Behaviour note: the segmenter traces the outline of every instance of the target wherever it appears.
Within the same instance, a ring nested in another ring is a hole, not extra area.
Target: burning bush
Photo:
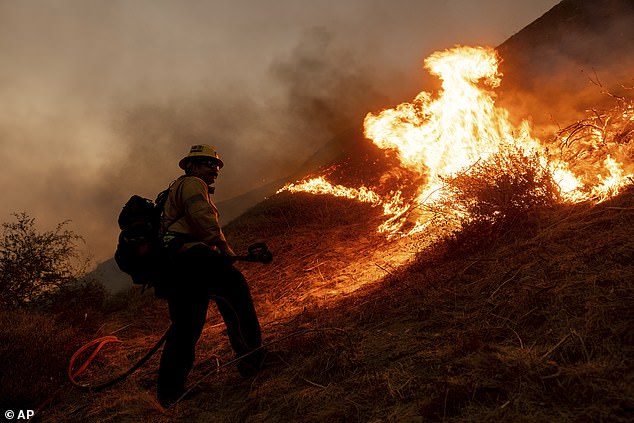
[[[630,144],[634,130],[634,108],[630,100],[618,97],[619,104],[611,111],[599,114],[561,130],[549,144],[531,135],[530,121],[524,119],[519,126],[512,123],[507,110],[496,105],[495,89],[500,85],[502,75],[498,72],[499,56],[493,48],[457,46],[451,49],[434,53],[425,60],[425,68],[442,81],[442,89],[435,94],[422,91],[413,100],[376,113],[368,113],[364,120],[364,135],[394,160],[389,161],[393,168],[382,169],[380,178],[371,178],[360,188],[348,188],[348,181],[334,181],[330,174],[286,186],[282,190],[339,196],[383,207],[384,221],[376,230],[390,238],[417,234],[429,228],[428,214],[420,211],[428,208],[441,211],[445,219],[444,224],[457,220],[462,232],[476,235],[507,227],[533,207],[551,204],[558,199],[571,203],[593,200],[603,201],[615,195],[632,181],[634,151]],[[457,209],[449,213],[443,206],[450,205]],[[387,180],[399,183],[384,184]]]
[[[599,111],[593,110],[591,115],[560,130],[555,134],[553,144],[557,146],[563,161],[569,163],[576,174],[583,175],[587,193],[584,198],[591,198],[603,201],[617,194],[625,186],[632,183],[632,175],[624,172],[633,172],[632,160],[634,156],[634,150],[631,142],[634,137],[634,103],[630,100],[623,98],[615,97],[616,103],[611,109]]]
[[[537,153],[526,154],[521,147],[509,145],[506,149],[494,154],[487,159],[479,161],[457,176],[442,178],[444,183],[440,198],[429,207],[436,217],[436,223],[447,228],[461,247],[478,246],[496,236],[519,228],[526,222],[532,211],[538,208],[552,206],[560,201],[559,188],[543,158]]]

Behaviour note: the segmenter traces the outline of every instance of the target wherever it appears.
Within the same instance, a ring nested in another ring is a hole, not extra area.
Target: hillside
[[[461,254],[441,244],[425,248],[416,240],[386,243],[374,234],[372,208],[328,197],[281,194],[269,199],[228,227],[228,235],[245,243],[266,238],[277,257],[271,266],[241,265],[251,283],[266,342],[284,359],[251,380],[242,379],[233,366],[214,369],[232,358],[217,312],[212,309],[197,354],[197,363],[190,380],[199,382],[194,397],[163,413],[153,400],[157,357],[126,382],[103,392],[90,394],[67,389],[53,407],[41,413],[41,421],[317,421],[627,421],[634,408],[634,373],[631,361],[634,351],[634,268],[632,264],[634,229],[630,223],[634,209],[634,190],[597,206],[583,204],[542,212],[537,222],[522,229],[524,236],[501,238],[474,254]],[[124,313],[101,329],[104,333],[131,323],[119,336],[129,343],[107,350],[94,378],[104,378],[115,364],[122,369],[155,341],[168,323],[163,304],[146,295],[141,300],[144,310],[142,320],[130,320],[139,310]],[[408,265],[400,266],[406,257],[412,258]]]
[[[59,313],[73,316],[76,327],[61,326],[48,316],[0,313],[0,357],[13,385],[2,388],[27,408],[42,404],[35,421],[164,422],[415,422],[438,421],[472,422],[629,421],[634,413],[634,215],[634,189],[630,173],[634,130],[631,102],[622,101],[610,114],[596,113],[560,138],[564,152],[583,164],[582,171],[600,182],[619,175],[629,186],[613,185],[604,198],[621,189],[620,194],[605,201],[535,203],[497,227],[505,215],[497,209],[455,233],[440,225],[403,237],[390,239],[376,230],[386,220],[381,206],[328,195],[283,192],[269,196],[224,226],[233,249],[242,253],[251,242],[266,241],[275,257],[271,264],[238,263],[249,282],[272,363],[254,378],[242,379],[232,362],[233,356],[219,312],[211,306],[190,379],[189,396],[166,411],[157,404],[155,393],[159,353],[124,382],[99,392],[82,392],[64,382],[67,358],[83,344],[100,336],[116,335],[123,343],[106,345],[79,380],[90,384],[109,379],[129,368],[158,340],[170,324],[165,302],[136,288],[107,299],[100,308],[78,300]],[[500,46],[508,74],[517,86],[504,85],[503,100],[529,110],[539,103],[537,120],[565,109],[576,92],[574,80],[556,79],[545,89],[549,73],[529,68],[545,46],[561,44],[559,52],[567,49],[567,34],[605,30],[609,35],[616,26],[604,23],[631,19],[630,0],[566,0]],[[386,153],[357,134],[349,134],[343,143],[328,143],[301,176],[327,175],[330,182],[355,188],[365,184],[381,195],[401,188],[407,197],[426,176],[400,166],[396,154]],[[527,198],[552,189],[521,171],[482,178],[496,188],[474,197],[491,203],[514,204],[514,180]],[[624,164],[619,172],[601,173],[610,153]],[[467,179],[480,160],[459,175]],[[411,209],[422,216],[430,212],[417,205]],[[41,368],[52,367],[50,378]],[[526,155],[514,160],[527,162]]]
[[[499,104],[510,110],[517,119],[530,118],[540,135],[551,136],[552,132],[584,117],[588,108],[600,108],[614,100],[607,94],[622,95],[630,91],[623,89],[634,86],[632,71],[634,64],[634,34],[634,4],[629,0],[564,0],[496,48],[503,59],[499,69],[503,75],[499,96]],[[286,178],[268,183],[254,190],[219,203],[223,224],[228,223],[272,194],[287,182],[301,178],[319,168],[348,157],[367,156],[367,148],[358,129],[349,129],[325,143],[295,171]],[[112,292],[118,292],[130,285],[130,279],[117,268],[112,259],[98,265],[97,269],[87,276],[101,282]]]
[[[634,85],[634,3],[630,0],[563,0],[542,16],[502,43],[497,49],[503,59],[500,69],[503,75],[500,98],[500,105],[515,111],[517,116],[530,116],[536,124],[545,125],[554,123],[569,124],[590,108],[600,108],[611,99],[607,92],[617,95],[626,95]]]

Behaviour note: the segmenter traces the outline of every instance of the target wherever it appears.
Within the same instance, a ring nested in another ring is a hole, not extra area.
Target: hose
[[[83,346],[75,352],[71,358],[67,372],[71,384],[77,388],[82,390],[95,392],[104,389],[124,380],[142,366],[145,362],[151,358],[166,340],[170,330],[169,328],[150,350],[128,370],[115,378],[95,385],[80,384],[75,379],[79,374],[83,373],[100,350],[108,343],[122,343],[116,336],[107,336],[93,340]],[[346,335],[352,348],[352,341],[348,333],[344,330],[337,328],[311,328],[296,331],[264,344],[257,348],[218,366],[205,374],[188,388],[168,409],[173,407],[182,400],[195,388],[212,374],[220,369],[236,363],[245,357],[275,344],[291,338],[313,332],[337,332]],[[73,372],[72,369],[78,356],[97,343],[98,345],[88,358],[77,371]]]
[[[70,360],[67,372],[68,377],[72,385],[79,389],[89,391],[98,391],[104,389],[124,380],[147,362],[156,352],[166,340],[169,333],[169,328],[164,334],[150,350],[129,369],[115,378],[95,385],[82,384],[77,382],[75,378],[86,370],[90,363],[101,349],[108,343],[122,343],[116,336],[107,336],[93,340],[83,346],[74,353]],[[95,344],[99,344],[78,370],[74,372],[72,370],[76,360],[82,353]]]

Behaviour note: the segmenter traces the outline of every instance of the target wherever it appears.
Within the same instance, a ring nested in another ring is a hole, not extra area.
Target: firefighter
[[[231,346],[237,357],[247,354],[238,364],[238,369],[244,377],[252,376],[260,369],[265,353],[261,348],[261,336],[260,327],[247,282],[241,272],[232,265],[235,254],[229,245],[219,225],[218,210],[210,198],[214,190],[213,185],[223,164],[214,148],[205,144],[192,146],[188,155],[179,161],[179,167],[186,172],[171,185],[162,220],[162,237],[170,258],[170,270],[168,280],[157,289],[157,295],[167,299],[171,324],[160,361],[157,394],[160,403],[164,406],[169,406],[183,394],[187,377],[194,363],[196,344],[202,332],[210,299],[214,300],[225,323]]]

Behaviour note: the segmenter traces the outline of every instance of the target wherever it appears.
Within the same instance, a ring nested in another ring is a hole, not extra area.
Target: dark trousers
[[[261,335],[259,323],[247,283],[242,273],[231,264],[226,258],[204,246],[195,246],[184,252],[176,255],[173,267],[175,274],[170,284],[164,288],[168,302],[171,324],[160,361],[158,384],[158,394],[165,396],[177,395],[183,391],[187,377],[193,366],[195,355],[195,347],[201,335],[205,323],[207,310],[210,299],[215,301],[226,326],[230,342],[236,356],[240,356],[261,346]]]

